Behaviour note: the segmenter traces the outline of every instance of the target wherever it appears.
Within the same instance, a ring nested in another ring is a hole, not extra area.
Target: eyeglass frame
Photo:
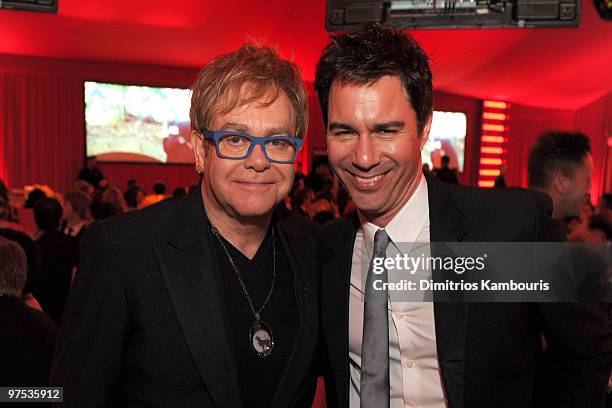
[[[279,164],[294,164],[299,152],[303,146],[303,139],[298,137],[288,136],[275,136],[259,137],[236,131],[227,131],[223,130],[219,131],[212,131],[202,127],[201,134],[205,139],[213,140],[217,156],[224,159],[233,160],[244,160],[250,156],[257,145],[261,146],[262,151],[269,162]],[[222,154],[219,147],[220,138],[226,135],[235,135],[245,137],[252,142],[243,157],[232,157]],[[296,144],[296,149],[291,161],[284,161],[274,160],[269,157],[265,145],[265,143],[272,140],[287,140]]]

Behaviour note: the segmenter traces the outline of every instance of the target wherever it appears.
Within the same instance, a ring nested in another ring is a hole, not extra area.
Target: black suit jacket
[[[598,407],[603,400],[612,354],[611,331],[605,326],[602,312],[591,305],[531,303],[483,303],[435,302],[434,309],[437,350],[446,397],[451,408],[506,407]],[[428,176],[428,193],[430,212],[430,242],[526,242],[551,239],[547,228],[550,221],[546,213],[549,198],[537,193],[520,190],[479,190],[450,186]],[[321,318],[321,343],[325,362],[326,389],[329,407],[349,407],[349,355],[348,338],[349,288],[353,246],[360,221],[354,213],[322,228],[318,231],[318,268],[320,272]],[[541,341],[543,332],[548,342],[549,365],[555,369],[543,373],[541,366],[544,359]],[[550,382],[552,389],[545,388]]]
[[[241,401],[237,368],[229,340],[231,336],[217,263],[214,259],[210,231],[199,190],[181,200],[171,200],[91,226],[86,236],[86,249],[70,295],[59,337],[51,380],[54,385],[64,387],[64,402],[60,407],[235,407],[248,406],[248,401]],[[299,218],[292,217],[277,221],[277,230],[293,274],[299,323],[293,352],[287,364],[274,398],[273,407],[309,406],[314,394],[316,375],[312,362],[317,340],[318,320],[315,262],[315,244],[312,229]]]

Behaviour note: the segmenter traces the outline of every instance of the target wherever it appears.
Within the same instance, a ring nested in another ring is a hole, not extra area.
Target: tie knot
[[[384,229],[380,229],[376,231],[374,238],[374,246],[373,251],[374,253],[378,253],[382,251],[385,252],[390,242],[390,238]]]

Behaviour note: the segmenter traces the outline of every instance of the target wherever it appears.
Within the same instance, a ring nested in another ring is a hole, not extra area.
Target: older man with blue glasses
[[[310,406],[317,378],[312,369],[318,330],[314,243],[311,226],[298,216],[281,219],[273,211],[290,190],[294,176],[294,164],[307,126],[307,100],[297,67],[266,47],[243,46],[240,50],[217,58],[204,67],[194,84],[191,110],[192,140],[196,171],[202,175],[201,189],[179,201],[170,200],[89,228],[86,250],[66,310],[51,382],[64,388],[64,407],[122,406],[207,407],[275,407]]]

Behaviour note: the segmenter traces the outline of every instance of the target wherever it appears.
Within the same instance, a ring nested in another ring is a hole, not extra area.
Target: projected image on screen
[[[442,155],[450,157],[450,168],[457,169],[458,172],[462,172],[464,168],[465,141],[467,126],[467,119],[465,113],[455,112],[448,112],[434,111],[429,138],[421,152],[423,164],[428,164],[431,169],[440,168]]]
[[[85,82],[85,89],[86,152],[88,156],[96,156],[99,162],[140,162],[163,163],[193,163],[193,156],[190,143],[190,122],[189,117],[190,91],[186,89],[162,88],[113,84],[93,82]]]

